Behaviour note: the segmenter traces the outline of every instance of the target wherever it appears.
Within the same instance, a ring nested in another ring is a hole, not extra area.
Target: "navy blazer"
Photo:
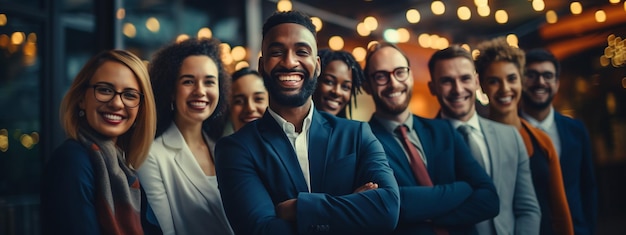
[[[397,183],[389,166],[382,146],[372,133],[367,123],[352,121],[314,110],[308,141],[311,192],[309,192],[295,152],[283,130],[268,112],[260,119],[248,124],[232,135],[220,139],[216,146],[216,171],[224,208],[230,223],[236,234],[312,234],[316,233],[333,234],[389,234],[398,222],[399,206],[399,196]],[[297,215],[295,224],[276,217],[275,206],[286,200],[297,198]],[[359,193],[353,191],[368,182],[377,183],[379,188]]]
[[[369,121],[373,132],[382,143],[388,156],[389,162],[400,187],[401,206],[399,223],[394,234],[434,234],[433,225],[446,227],[450,234],[476,234],[475,224],[481,221],[493,218],[499,213],[499,199],[493,183],[482,167],[473,158],[461,135],[445,120],[434,120],[413,116],[413,128],[417,133],[427,159],[427,170],[435,187],[420,186],[415,179],[402,146],[394,139],[394,135],[386,130],[380,122],[373,118]]]
[[[574,226],[575,234],[580,235],[594,234],[597,215],[597,187],[594,174],[594,167],[591,153],[592,151],[588,133],[582,122],[562,115],[555,111],[554,115],[561,144],[561,148],[560,161],[565,190]]]

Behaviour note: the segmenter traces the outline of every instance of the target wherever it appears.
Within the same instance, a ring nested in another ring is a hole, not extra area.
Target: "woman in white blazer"
[[[150,150],[148,158],[139,170],[140,181],[145,191],[152,213],[148,212],[148,221],[158,225],[164,234],[233,234],[223,210],[215,173],[213,149],[215,141],[221,136],[226,118],[226,105],[225,101],[228,76],[221,65],[219,43],[217,39],[190,39],[180,43],[174,43],[163,48],[156,54],[149,66],[149,72],[154,90],[157,110],[157,126],[156,137]],[[155,216],[157,221],[151,221]]]

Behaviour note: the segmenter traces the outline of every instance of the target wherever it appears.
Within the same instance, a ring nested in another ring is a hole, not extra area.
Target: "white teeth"
[[[508,96],[510,97],[506,97],[498,98],[498,101],[502,103],[508,103],[512,101],[512,97]]]
[[[403,92],[393,92],[395,93],[391,93],[387,95],[387,96],[391,98],[400,96],[402,93]]]
[[[206,106],[208,104],[205,102],[190,102],[189,104],[194,107],[201,108]]]
[[[118,121],[122,119],[122,116],[111,114],[104,114],[103,116],[107,119],[115,121]]]
[[[280,81],[297,81],[301,80],[301,77],[297,75],[283,75],[278,77]]]
[[[546,91],[548,90],[544,89],[539,88],[541,89],[536,89],[531,92],[534,94],[544,94],[548,92]]]
[[[326,102],[328,103],[326,104],[332,108],[338,108],[339,106],[339,102],[335,101],[327,100]]]

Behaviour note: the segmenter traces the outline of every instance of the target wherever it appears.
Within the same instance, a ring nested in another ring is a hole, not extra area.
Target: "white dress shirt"
[[[308,139],[312,118],[314,106],[312,101],[309,101],[311,104],[309,111],[303,122],[302,130],[299,134],[295,130],[295,126],[291,123],[288,122],[270,108],[268,106],[268,110],[271,116],[276,120],[283,130],[288,138],[296,154],[297,158],[305,179],[309,192],[311,191],[310,180],[310,176],[308,154]]]
[[[531,125],[540,129],[549,135],[550,138],[558,155],[560,159],[561,151],[561,147],[560,138],[556,124],[554,118],[554,108],[550,106],[550,110],[547,117],[543,121],[539,121],[526,113],[522,111],[521,116],[528,121]]]

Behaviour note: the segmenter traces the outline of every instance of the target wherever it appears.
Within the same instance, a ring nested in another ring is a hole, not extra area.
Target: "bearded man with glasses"
[[[574,227],[575,234],[594,234],[597,215],[597,187],[595,179],[591,145],[588,133],[582,122],[563,115],[555,110],[552,104],[554,97],[558,91],[560,83],[560,64],[553,54],[543,49],[535,49],[526,53],[525,79],[522,83],[523,89],[520,116],[526,120],[532,125],[546,132],[549,136],[559,157],[565,191]]]
[[[385,150],[389,162],[400,188],[400,216],[398,225],[393,234],[476,234],[475,223],[492,218],[499,213],[499,199],[492,180],[474,158],[461,135],[446,120],[432,120],[413,115],[408,108],[412,95],[414,80],[410,69],[409,60],[395,44],[379,43],[370,47],[366,56],[366,65],[364,71],[367,76],[363,86],[364,90],[373,97],[376,109],[369,123],[375,136],[379,139]]]

